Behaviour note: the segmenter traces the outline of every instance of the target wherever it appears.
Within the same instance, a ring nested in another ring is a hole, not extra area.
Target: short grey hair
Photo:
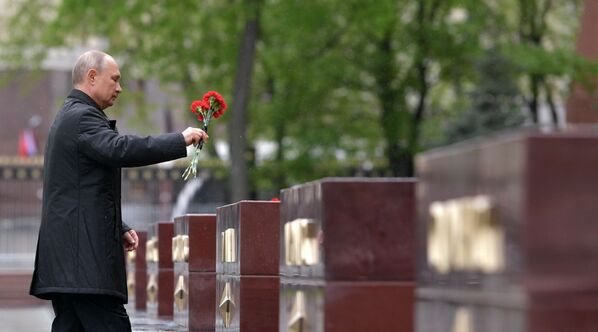
[[[90,69],[95,69],[99,71],[103,69],[105,63],[105,59],[110,56],[103,52],[95,50],[91,50],[84,53],[77,59],[73,68],[72,73],[72,82],[74,87],[84,82],[85,76]]]

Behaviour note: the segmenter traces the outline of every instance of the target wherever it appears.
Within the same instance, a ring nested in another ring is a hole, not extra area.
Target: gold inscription
[[[172,258],[173,262],[179,262],[180,260],[180,252],[179,241],[180,235],[179,235],[172,237]]]
[[[504,231],[497,222],[496,211],[490,199],[486,196],[476,196],[456,199],[440,202],[433,202],[430,206],[429,211],[432,217],[432,222],[428,230],[427,255],[428,261],[431,266],[435,267],[438,272],[445,274],[451,271],[480,271],[486,273],[493,273],[503,270],[505,265],[504,248]]]
[[[186,235],[178,235],[172,238],[172,257],[174,262],[188,262],[189,250],[189,237]]]
[[[136,251],[128,251],[126,256],[126,260],[128,264],[134,264],[136,256]]]
[[[459,307],[456,311],[451,332],[474,332],[473,322],[472,315],[469,309],[463,307]]]
[[[156,237],[153,237],[147,241],[146,244],[146,261],[149,262],[157,262],[159,261],[158,248],[158,241]]]
[[[312,219],[298,219],[288,222],[284,226],[285,248],[285,261],[287,265],[316,265],[319,261],[318,231],[316,222]]]
[[[289,331],[294,332],[304,332],[306,323],[306,306],[305,295],[303,291],[297,291],[296,293],[291,311],[290,318],[288,325]]]
[[[150,303],[156,303],[157,297],[158,288],[157,279],[155,274],[151,274],[148,281],[147,288],[147,297]]]
[[[229,228],[221,233],[221,262],[236,262],[236,245],[237,247],[235,228]]]
[[[129,271],[127,274],[127,288],[129,297],[134,298],[135,292],[135,276],[133,272]]]
[[[226,328],[230,327],[234,313],[235,304],[233,299],[232,288],[231,284],[228,281],[225,285],[219,304],[219,312],[222,319],[224,327]]]
[[[179,275],[177,281],[175,288],[174,295],[174,299],[176,307],[177,308],[179,312],[185,310],[186,306],[186,296],[187,292],[185,287],[184,278],[182,275]]]

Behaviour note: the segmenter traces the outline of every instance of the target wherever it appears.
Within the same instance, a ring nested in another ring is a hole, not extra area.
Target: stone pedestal
[[[417,331],[453,331],[590,331],[598,328],[598,241],[594,241],[598,226],[592,219],[598,212],[598,133],[573,131],[546,133],[527,131],[473,141],[428,152],[418,156],[416,165],[420,179],[418,190],[418,250]]]
[[[146,244],[146,250],[147,272],[148,279],[147,284],[147,308],[148,316],[152,318],[159,317],[169,319],[173,317],[173,310],[174,276],[172,256],[172,248],[173,226],[173,222],[156,222],[150,229],[148,233],[149,238]]]
[[[147,236],[147,232],[142,231],[137,232],[139,242],[137,250],[126,253],[127,282],[128,302],[131,306],[138,310],[146,310],[146,294],[147,272],[145,257],[145,248]]]
[[[279,278],[278,274],[279,250],[279,203],[266,201],[242,201],[237,203],[217,208],[217,272],[216,331],[258,331],[265,332],[278,330]]]
[[[191,214],[175,218],[175,234],[172,249],[175,273],[174,288],[174,319],[176,323],[190,331],[214,331],[214,323],[216,296],[216,214],[207,214],[195,215]]]
[[[280,265],[281,283],[279,331],[323,332],[338,331],[412,331],[414,306],[414,261],[415,179],[328,178],[282,190],[280,224],[281,244]]]

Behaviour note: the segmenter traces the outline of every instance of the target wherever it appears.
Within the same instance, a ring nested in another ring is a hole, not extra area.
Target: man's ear
[[[89,69],[87,73],[87,79],[88,83],[92,86],[95,84],[97,73],[98,75],[97,70],[93,69]]]

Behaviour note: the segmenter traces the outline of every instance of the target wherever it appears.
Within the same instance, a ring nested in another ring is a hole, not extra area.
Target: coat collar
[[[108,119],[105,113],[93,99],[85,93],[80,90],[76,89],[72,89],[68,96],[68,98],[74,98],[79,100],[93,107],[99,111],[103,116],[104,118]],[[113,131],[116,127],[116,120],[109,120],[109,125]]]
[[[74,98],[79,100],[95,108],[100,111],[105,115],[105,114],[101,109],[99,105],[89,96],[85,93],[80,90],[76,89],[73,89],[68,96],[68,98]]]

